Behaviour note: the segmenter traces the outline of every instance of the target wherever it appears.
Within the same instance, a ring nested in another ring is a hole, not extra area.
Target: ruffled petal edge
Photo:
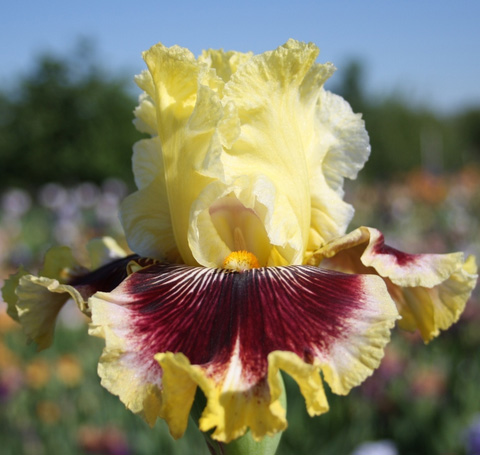
[[[410,254],[402,252],[385,244],[383,234],[374,228],[361,227],[326,244],[315,253],[314,258],[317,263],[321,261],[334,269],[352,273],[377,274],[383,278],[392,297],[396,304],[402,319],[399,323],[400,327],[406,330],[419,330],[425,343],[438,336],[441,330],[445,330],[458,320],[470,296],[478,278],[475,258],[471,255],[465,260],[462,252],[446,254]]]

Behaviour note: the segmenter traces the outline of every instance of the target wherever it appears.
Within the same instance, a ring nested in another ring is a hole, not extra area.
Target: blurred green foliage
[[[118,177],[128,182],[132,181],[130,161],[132,144],[141,137],[132,124],[135,100],[127,88],[127,79],[108,77],[96,63],[95,52],[90,45],[82,43],[66,58],[49,55],[40,57],[29,74],[20,78],[11,92],[0,94],[0,188],[11,186],[31,187],[51,181],[71,184],[86,180],[99,182],[108,177]]]

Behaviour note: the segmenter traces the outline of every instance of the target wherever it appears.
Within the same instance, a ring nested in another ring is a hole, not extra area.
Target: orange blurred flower
[[[68,387],[75,387],[82,381],[83,377],[83,370],[78,359],[73,355],[67,354],[63,355],[58,359],[56,367],[56,373],[59,380]]]
[[[32,388],[37,389],[43,388],[50,378],[50,369],[48,363],[43,359],[36,359],[26,365],[25,372],[25,376],[27,385]]]
[[[18,365],[19,361],[17,356],[2,342],[0,340],[0,371],[9,368],[9,367]]]
[[[407,183],[411,192],[411,196],[424,202],[433,205],[438,204],[444,201],[448,193],[448,186],[444,177],[435,175],[431,173],[421,170],[417,170],[410,173],[407,180]]]

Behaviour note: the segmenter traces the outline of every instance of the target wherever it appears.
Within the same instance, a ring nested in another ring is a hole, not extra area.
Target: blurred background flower
[[[475,418],[469,427],[466,433],[466,449],[467,455],[480,455],[480,416],[476,416]]]
[[[127,455],[131,453],[125,436],[120,429],[112,426],[101,428],[90,426],[83,426],[78,429],[78,441],[79,447],[87,453],[107,455]]]
[[[390,441],[379,441],[375,442],[366,442],[357,447],[352,453],[351,455],[398,455],[398,452],[396,448],[394,443]]]

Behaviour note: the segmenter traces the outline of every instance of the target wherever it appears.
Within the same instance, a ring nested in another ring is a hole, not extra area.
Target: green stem
[[[274,455],[278,447],[282,433],[278,432],[272,437],[266,436],[260,441],[254,441],[249,430],[244,435],[228,443],[219,442],[211,437],[210,433],[206,432],[202,432],[209,450],[212,455]],[[191,416],[197,426],[201,415],[206,404],[206,399],[200,389],[198,389],[191,412]],[[282,387],[282,394],[280,400],[282,406],[286,408],[286,395],[283,380],[279,374]]]

